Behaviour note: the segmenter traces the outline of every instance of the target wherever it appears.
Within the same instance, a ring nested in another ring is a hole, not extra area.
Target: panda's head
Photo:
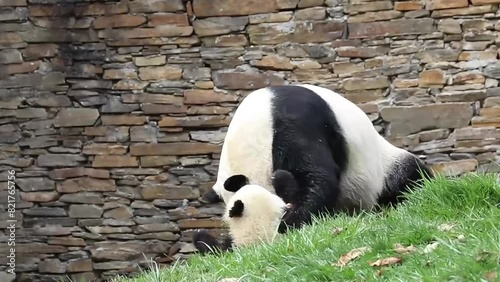
[[[286,204],[281,198],[262,187],[258,185],[251,185],[245,175],[235,175],[228,178],[224,184],[224,188],[229,191],[235,194],[228,200],[223,218],[228,225],[235,246],[249,245],[255,243],[272,240],[278,233],[278,227],[282,217],[286,209]]]

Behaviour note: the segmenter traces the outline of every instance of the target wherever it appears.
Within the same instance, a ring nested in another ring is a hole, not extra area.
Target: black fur
[[[303,197],[307,194],[307,190],[301,189],[299,185],[293,175],[288,171],[278,169],[273,173],[272,180],[272,184],[275,191],[276,195],[283,199],[285,203],[294,205],[300,202]]]
[[[224,183],[224,188],[228,191],[236,193],[234,192],[236,192],[242,187],[249,184],[249,179],[245,176],[240,174],[238,175],[234,175],[228,178]]]
[[[240,217],[243,215],[244,207],[244,203],[240,200],[236,200],[234,203],[233,207],[230,209],[229,213],[229,217]]]
[[[416,156],[410,155],[403,161],[404,165],[398,164],[394,164],[391,170],[397,172],[391,174],[385,178],[385,188],[383,192],[379,197],[378,202],[380,206],[395,205],[403,201],[404,199],[403,194],[409,192],[420,185],[424,177],[425,178],[432,178],[434,173],[419,159]]]
[[[201,199],[201,202],[208,204],[211,204],[218,203],[222,202],[222,198],[212,189],[211,190],[204,194]]]
[[[223,237],[221,243],[205,229],[195,230],[192,237],[192,241],[194,245],[199,251],[202,254],[212,253],[213,254],[219,253],[225,251],[232,251],[232,238],[228,235]]]
[[[297,228],[303,224],[310,223],[312,215],[316,215],[322,212],[333,212],[334,204],[339,192],[339,177],[345,169],[348,163],[346,142],[333,112],[323,99],[307,88],[296,86],[276,86],[269,89],[275,94],[272,100],[272,111],[274,130],[272,153],[274,170],[282,169],[290,172],[296,180],[299,186],[307,191],[284,217],[279,232],[285,232],[287,226]]]
[[[224,188],[229,191],[233,192],[237,192],[240,188],[248,184],[249,184],[249,180],[246,176],[242,175],[233,175],[226,180],[224,184]],[[209,204],[222,202],[222,198],[212,189],[206,193],[202,196],[202,201]]]

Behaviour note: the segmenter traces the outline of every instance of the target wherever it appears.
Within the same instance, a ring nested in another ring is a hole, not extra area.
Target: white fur
[[[233,239],[233,243],[236,247],[243,246],[247,246],[255,243],[272,241],[278,233],[277,230],[286,205],[283,200],[268,190],[258,185],[246,185],[238,190],[230,199],[227,204],[225,213],[222,218],[229,225],[229,231]],[[241,200],[244,204],[243,215],[240,217],[229,217],[229,211],[237,200]]]
[[[223,199],[226,204],[233,193],[224,189],[223,184],[228,177],[238,174],[243,174],[251,180],[251,184],[260,185],[274,192],[270,181],[272,174],[272,142],[273,134],[271,110],[271,97],[272,93],[267,89],[263,88],[250,93],[241,103],[235,112],[227,131],[223,145],[219,164],[217,180],[213,188]]]
[[[388,165],[409,152],[394,146],[384,139],[375,129],[366,114],[357,106],[339,94],[326,88],[305,84],[300,86],[310,89],[326,101],[334,113],[347,141],[349,153],[349,165],[341,183],[341,193],[338,203],[342,205],[337,208],[348,208],[362,201],[362,208],[369,208],[376,203],[377,196],[382,192],[385,177],[388,172]],[[274,193],[270,180],[272,173],[272,140],[273,136],[271,104],[273,94],[267,87],[250,93],[239,106],[234,115],[223,144],[217,180],[213,188],[223,199],[226,204],[233,194],[223,188],[224,181],[233,174],[242,174],[248,177],[251,184],[259,185]]]

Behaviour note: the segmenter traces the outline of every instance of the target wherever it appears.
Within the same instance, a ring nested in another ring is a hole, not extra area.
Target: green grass
[[[246,248],[233,253],[226,253],[219,257],[194,255],[189,261],[180,263],[170,268],[147,270],[135,279],[116,279],[121,282],[200,281],[217,281],[224,278],[238,278],[242,281],[283,281],[287,282],[304,281],[500,281],[500,189],[497,176],[470,174],[459,178],[447,179],[440,176],[432,181],[426,181],[424,189],[409,195],[410,200],[395,209],[387,209],[380,213],[365,213],[354,216],[341,215],[334,218],[318,218],[311,226],[292,232],[272,243]],[[370,250],[342,267],[333,265],[344,254],[358,247],[369,247]],[[385,257],[400,257],[404,260],[399,264],[383,267],[372,267],[369,263]],[[397,242],[405,246],[412,245],[416,247],[415,251],[403,254],[395,253],[394,246]],[[427,246],[437,242],[435,250],[425,251]],[[334,235],[334,228],[343,228],[340,233]]]

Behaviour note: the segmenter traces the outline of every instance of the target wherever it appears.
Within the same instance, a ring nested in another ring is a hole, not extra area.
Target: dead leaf
[[[433,251],[438,247],[439,243],[440,242],[434,242],[430,244],[429,244],[425,247],[423,252],[425,253],[429,253]]]
[[[341,227],[334,227],[332,231],[333,235],[337,235],[341,233],[343,230],[343,228]]]
[[[437,228],[440,230],[445,232],[450,231],[455,227],[455,224],[442,224]]]
[[[496,280],[497,276],[496,272],[492,272],[494,271],[490,272],[489,272],[485,274],[485,279],[490,282],[492,282]]]
[[[417,248],[415,246],[411,245],[406,247],[399,243],[396,243],[394,246],[394,248],[395,252],[400,253],[400,254],[413,252],[417,250]]]
[[[385,266],[397,264],[401,263],[403,260],[403,258],[399,257],[389,257],[387,258],[380,259],[378,260],[370,263],[370,266]]]
[[[349,252],[343,255],[339,258],[338,262],[331,264],[334,266],[344,266],[351,261],[355,259],[360,256],[366,252],[370,250],[370,248],[368,247],[361,247],[352,250]]]
[[[384,270],[380,269],[376,271],[376,276],[382,276],[383,275],[383,271]]]

